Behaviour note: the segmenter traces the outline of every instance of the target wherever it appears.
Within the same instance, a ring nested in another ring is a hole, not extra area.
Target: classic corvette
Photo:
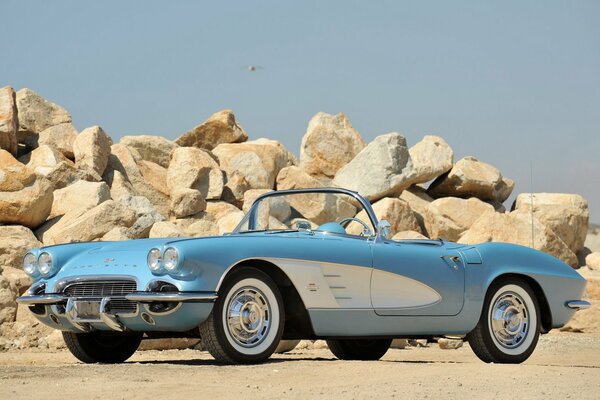
[[[121,242],[72,243],[30,250],[24,258],[24,269],[35,281],[26,294],[19,298],[43,324],[61,330],[68,349],[82,362],[116,363],[126,361],[137,349],[143,337],[200,337],[213,358],[222,363],[255,363],[267,360],[282,339],[325,339],[334,355],[341,359],[376,360],[385,355],[393,338],[429,338],[457,335],[465,336],[476,355],[485,362],[520,363],[532,355],[540,334],[562,326],[579,310],[590,305],[581,299],[586,282],[575,270],[558,259],[533,249],[505,243],[465,245],[437,240],[389,240],[390,223],[378,220],[368,201],[356,193],[343,189],[325,188],[273,191],[259,197],[233,232],[219,237],[145,239]]]

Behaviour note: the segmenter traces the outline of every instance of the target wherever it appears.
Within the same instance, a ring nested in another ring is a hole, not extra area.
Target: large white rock
[[[516,211],[509,213],[498,213],[494,211],[490,211],[485,213],[473,223],[473,225],[460,238],[458,242],[468,244],[474,244],[493,241],[513,243],[534,248],[552,255],[562,260],[573,267],[576,267],[578,263],[577,257],[568,247],[553,231],[538,220],[534,218],[533,223],[533,232],[534,240],[532,244],[532,220],[529,214]]]
[[[422,232],[427,232],[424,222],[424,214],[429,205],[434,199],[427,194],[426,190],[419,186],[414,185],[409,188],[404,190],[399,197],[402,200],[406,201],[411,209],[414,213],[416,218],[419,223]]]
[[[343,113],[332,115],[319,111],[309,122],[300,147],[300,166],[311,175],[321,175],[333,178],[339,169],[349,162],[365,147],[365,143],[349,121],[347,116]]]
[[[100,126],[94,126],[85,129],[77,136],[73,145],[73,150],[76,166],[80,169],[96,174],[101,177],[107,167],[108,161],[111,151],[112,140],[104,131]]]
[[[594,252],[589,254],[588,254],[585,259],[586,264],[591,270],[600,271],[600,252]]]
[[[12,322],[15,320],[17,311],[17,305],[16,300],[17,294],[11,286],[9,281],[5,276],[0,276],[0,325],[6,322]]]
[[[211,115],[206,121],[180,136],[176,141],[178,145],[186,147],[196,147],[211,150],[220,144],[225,143],[239,143],[244,142],[249,138],[243,129],[236,121],[232,110],[226,109]]]
[[[195,189],[183,188],[177,188],[171,195],[171,210],[173,215],[178,218],[181,218],[193,215],[205,210],[206,206],[206,201],[201,192]]]
[[[18,161],[7,151],[0,149],[0,223],[11,224],[18,224],[33,228],[42,224],[48,216],[52,206],[53,196],[52,192],[53,188],[49,181],[42,177],[37,176],[32,170],[26,167]]]
[[[132,152],[130,148],[121,144],[114,144],[111,149],[108,166],[104,175],[104,180],[111,186],[111,197],[115,200],[132,195],[136,195],[145,197],[149,200],[159,213],[165,216],[169,216],[170,206],[170,200],[168,195],[157,189],[151,184],[145,180],[139,167],[136,160],[137,152]]]
[[[449,196],[466,198],[475,197],[485,201],[496,201],[502,203],[509,197],[514,187],[514,181],[503,176],[497,168],[489,164],[480,161],[473,157],[465,157],[457,162],[451,170],[445,175],[441,176],[432,183],[428,191],[430,195],[437,198]]]
[[[171,222],[165,221],[161,221],[155,223],[152,227],[149,233],[149,237],[152,238],[178,237],[182,237],[186,236],[185,232],[177,225]]]
[[[167,186],[172,194],[177,190],[186,188],[198,190],[206,200],[220,199],[224,185],[223,174],[215,160],[206,151],[193,147],[181,147],[174,150],[172,154],[172,159],[167,172]]]
[[[396,241],[403,240],[424,240],[428,239],[428,237],[418,232],[410,230],[406,231],[401,231],[395,234],[390,238],[393,240],[398,240]]]
[[[242,175],[248,183],[251,189],[273,189],[277,175],[281,169],[291,165],[294,161],[285,147],[277,141],[265,139],[260,139],[243,143],[229,144],[221,144],[214,148],[213,153],[218,157],[221,168],[229,174],[238,173]]]
[[[575,194],[549,193],[534,193],[532,197],[530,193],[522,193],[517,196],[515,209],[527,213],[531,212],[533,202],[533,214],[538,220],[551,229],[567,244],[572,251],[576,253],[583,249],[588,229],[589,211],[587,202],[582,196]]]
[[[52,126],[72,122],[71,116],[63,107],[48,101],[29,88],[20,89],[16,94],[16,99],[18,112],[19,132],[27,134],[33,133],[37,134]]]
[[[12,87],[6,86],[0,89],[0,149],[3,149],[15,156],[17,155],[17,143],[18,121],[16,101],[16,95]]]
[[[101,238],[115,227],[130,227],[136,222],[137,218],[136,212],[120,201],[109,200],[104,202],[93,208],[86,211],[76,210],[67,213],[57,221],[51,221],[37,232],[38,237],[45,245],[49,245],[81,241],[90,241]]]
[[[48,128],[39,133],[38,144],[39,146],[46,145],[50,146],[61,152],[66,157],[74,161],[73,145],[78,135],[78,132],[72,123],[63,123],[61,124],[55,125]]]
[[[138,169],[146,183],[150,185],[155,189],[160,192],[168,196],[170,193],[167,183],[167,169],[156,163],[149,161],[144,160],[140,160],[137,164]]]
[[[398,195],[412,184],[416,176],[404,136],[395,132],[379,136],[370,143],[347,164],[338,171],[333,181],[335,186],[353,190],[358,192],[372,201],[391,195]]]
[[[457,241],[464,232],[483,214],[490,211],[494,211],[494,207],[476,198],[464,199],[452,197],[438,199],[430,203],[424,214],[424,221],[427,233],[431,239],[442,239],[450,241]]]
[[[141,159],[155,163],[165,168],[168,168],[170,161],[172,152],[179,147],[177,144],[161,136],[139,135],[134,136],[124,136],[120,139],[120,143],[136,150],[140,154]]]
[[[410,231],[420,232],[420,227],[414,214],[406,202],[397,198],[383,198],[372,205],[373,210],[379,221],[386,220],[391,224],[390,237],[394,236],[397,232]],[[352,221],[347,228],[347,232],[356,235],[360,234],[364,228],[361,224]],[[362,210],[355,217],[367,223],[374,230],[366,211]]]
[[[446,141],[442,138],[438,136],[426,135],[422,140],[410,148],[409,151],[416,174],[414,182],[419,183],[427,182],[438,177],[451,169],[453,165],[453,151]]]
[[[41,244],[36,238],[31,230],[23,226],[15,225],[10,225],[8,226],[0,226],[0,274],[2,271],[2,267],[22,268],[22,262],[24,257],[28,250],[42,246]]]
[[[54,200],[52,206],[51,212],[49,217],[51,218],[65,214],[74,210],[79,210],[81,211],[88,210],[102,203],[111,199],[110,190],[109,186],[104,182],[97,182],[80,181],[61,189],[54,191]]]
[[[226,178],[225,185],[223,189],[222,198],[223,200],[233,204],[237,207],[242,207],[244,199],[244,195],[246,191],[250,190],[250,185],[243,175],[236,171],[232,173],[227,173],[225,177]]]

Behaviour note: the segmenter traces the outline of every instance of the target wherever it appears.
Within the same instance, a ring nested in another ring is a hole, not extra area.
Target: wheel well
[[[539,305],[541,313],[540,319],[541,321],[541,333],[545,333],[549,332],[552,328],[552,316],[548,301],[541,287],[537,281],[531,277],[526,275],[518,274],[505,274],[497,276],[490,284],[487,289],[495,282],[501,279],[514,278],[519,278],[525,280],[533,290]]]
[[[247,267],[254,268],[263,272],[270,276],[278,287],[284,300],[285,318],[285,324],[282,339],[307,339],[316,338],[305,306],[296,288],[284,271],[271,262],[259,259],[242,261],[230,268],[223,280],[227,280],[231,273],[242,267]]]

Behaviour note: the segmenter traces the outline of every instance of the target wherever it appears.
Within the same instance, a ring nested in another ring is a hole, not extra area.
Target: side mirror
[[[391,227],[390,223],[386,220],[382,220],[378,222],[377,227],[377,236],[386,239],[388,238],[391,232]]]

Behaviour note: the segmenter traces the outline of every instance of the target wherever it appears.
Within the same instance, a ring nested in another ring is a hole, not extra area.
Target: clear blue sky
[[[70,110],[79,129],[98,123],[115,139],[128,134],[154,134],[175,138],[219,109],[232,108],[251,138],[266,137],[280,140],[296,155],[309,118],[318,111],[345,112],[366,141],[389,131],[401,131],[412,145],[425,134],[442,135],[454,149],[457,157],[473,155],[494,165],[517,182],[516,192],[530,191],[529,166],[533,162],[535,191],[580,193],[590,201],[591,220],[600,223],[600,1],[362,1],[241,1],[237,2],[79,1],[0,1],[0,86],[29,87]],[[251,74],[242,67],[254,63],[265,68]]]

